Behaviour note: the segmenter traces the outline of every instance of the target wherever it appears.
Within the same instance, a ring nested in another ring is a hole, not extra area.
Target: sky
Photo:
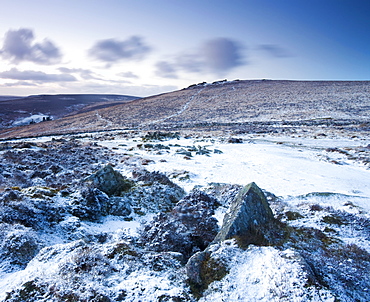
[[[184,88],[194,83],[236,79],[339,80],[370,80],[370,0],[196,0],[77,0],[73,1],[59,0],[0,0],[0,95],[14,95],[84,93],[124,94],[138,96],[147,96]]]

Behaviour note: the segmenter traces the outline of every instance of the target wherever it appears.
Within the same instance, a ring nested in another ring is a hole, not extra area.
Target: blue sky
[[[74,1],[46,0],[18,0],[6,1],[0,0],[0,95],[21,95],[55,93],[113,93],[145,96],[183,88],[191,84],[205,81],[210,82],[222,79],[259,79],[324,80],[370,80],[370,0],[243,0],[215,1],[137,0],[78,0]]]

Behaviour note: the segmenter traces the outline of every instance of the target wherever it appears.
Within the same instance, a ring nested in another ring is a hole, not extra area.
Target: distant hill
[[[55,120],[68,115],[75,114],[119,104],[123,104],[127,102],[138,98],[133,96],[121,95],[93,94],[61,94],[59,95],[34,95],[26,97],[0,96],[0,129],[40,122],[44,120]]]
[[[158,130],[171,130],[184,129],[233,131],[246,133],[251,132],[265,132],[294,131],[295,127],[299,127],[305,131],[302,127],[334,127],[339,131],[351,129],[355,131],[370,131],[370,81],[282,81],[264,80],[237,81],[220,81],[209,84],[203,83],[192,85],[185,89],[150,97],[135,100],[107,108],[91,108],[87,111],[63,117],[57,120],[0,132],[0,138],[32,136],[120,129]]]
[[[5,101],[17,99],[22,98],[24,97],[16,96],[0,95],[0,102]]]

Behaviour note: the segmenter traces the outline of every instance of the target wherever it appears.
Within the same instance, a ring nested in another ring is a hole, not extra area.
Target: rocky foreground
[[[255,182],[242,184],[218,183],[196,186],[188,192],[180,185],[192,176],[184,170],[166,174],[148,170],[152,160],[135,154],[135,150],[148,150],[148,154],[164,154],[172,147],[184,161],[191,161],[198,156],[215,156],[220,150],[194,145],[190,147],[164,143],[169,139],[176,139],[180,134],[159,132],[133,137],[128,132],[120,134],[135,142],[135,148],[125,146],[127,153],[113,152],[121,146],[105,148],[98,142],[114,140],[113,136],[95,137],[90,140],[67,136],[45,141],[19,141],[5,142],[0,145],[0,221],[2,231],[0,235],[1,301],[256,301],[368,301],[370,288],[370,254],[366,247],[342,239],[342,234],[350,234],[368,241],[370,237],[370,220],[367,212],[347,201],[346,210],[340,210],[314,203],[306,203],[293,207],[281,198],[260,188]],[[244,143],[239,138],[228,138],[224,143],[233,144]],[[359,152],[357,162],[368,165],[360,160],[363,153]],[[337,151],[327,150],[328,155]]]

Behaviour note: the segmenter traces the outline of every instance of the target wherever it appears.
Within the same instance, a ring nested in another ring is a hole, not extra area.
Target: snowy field
[[[115,154],[132,158],[131,164],[118,163],[113,168],[129,178],[134,168],[144,168],[151,172],[158,171],[165,174],[188,193],[196,187],[206,188],[211,183],[220,183],[246,185],[253,181],[261,188],[277,196],[281,206],[270,205],[275,213],[282,207],[287,211],[300,213],[301,219],[282,219],[293,227],[313,227],[322,231],[327,227],[322,218],[329,212],[309,210],[314,206],[350,214],[368,221],[370,217],[370,166],[359,155],[362,149],[369,153],[370,140],[355,138],[312,138],[259,135],[235,136],[237,143],[228,137],[181,136],[159,141],[142,141],[142,136],[121,132],[112,135],[104,133],[74,136],[79,141],[105,147]],[[339,296],[327,288],[306,288],[307,277],[297,253],[291,249],[279,250],[273,247],[251,247],[242,251],[231,242],[216,251],[221,257],[227,257],[232,269],[221,281],[214,281],[204,293],[201,301],[333,301]],[[120,298],[94,301],[193,301],[194,299],[185,285],[185,276],[174,276],[183,268],[175,266],[163,272],[152,270],[144,265],[142,269],[121,275],[114,270],[104,279],[85,278],[83,282],[98,291],[125,292]],[[49,246],[42,249],[36,257],[22,270],[0,273],[0,301],[22,301],[6,298],[8,293],[36,277],[44,282],[60,278],[61,265],[67,266],[69,259],[82,243],[78,241],[68,242],[57,234],[43,234],[49,237]],[[110,215],[98,223],[80,221],[80,228],[89,234],[109,233],[114,238],[122,237],[122,232],[135,237],[140,221],[153,218],[153,213],[127,221]],[[331,228],[344,244],[354,244],[370,253],[370,238],[368,232],[361,232],[341,224],[332,224]],[[60,290],[68,288],[68,280],[73,283],[73,276],[64,276],[65,280],[56,282]],[[24,140],[39,143],[50,141],[51,137]],[[216,212],[216,217],[222,225],[224,209]],[[127,266],[115,263],[117,270],[130,271]],[[104,249],[110,248],[107,244],[101,246],[99,251],[104,254]],[[37,301],[51,301],[41,295]],[[364,301],[365,293],[357,301]],[[175,300],[175,296],[183,300]]]
[[[95,142],[117,153],[139,156],[152,160],[145,168],[151,171],[157,171],[167,173],[174,172],[178,170],[190,172],[190,180],[179,182],[188,192],[196,185],[205,185],[212,182],[218,182],[245,185],[253,181],[257,183],[260,187],[279,196],[286,197],[297,196],[315,192],[327,192],[351,195],[359,197],[370,198],[370,166],[348,158],[340,153],[328,152],[328,149],[340,148],[344,149],[365,148],[370,151],[370,140],[355,138],[316,138],[257,135],[237,136],[243,143],[228,144],[227,138],[187,138],[181,137],[158,142],[162,145],[169,146],[170,150],[153,151],[139,145],[144,145],[139,136],[132,138],[122,138],[117,134],[117,138],[104,140],[104,132],[96,139],[81,135],[80,140],[87,142]],[[201,147],[210,151],[206,156],[198,155],[187,159],[180,150]],[[43,142],[59,137],[41,137],[41,138],[21,140],[32,142]],[[370,203],[365,202],[360,205],[370,211]],[[124,165],[120,171],[126,173]]]
[[[366,197],[370,197],[369,169],[364,165],[349,161],[345,158],[340,158],[340,164],[333,164],[324,159],[328,155],[325,149],[339,147],[357,147],[367,145],[366,141],[351,139],[317,139],[282,137],[240,137],[244,143],[238,144],[232,144],[225,142],[221,142],[216,139],[175,139],[160,143],[166,146],[174,146],[172,152],[149,152],[136,147],[140,142],[122,140],[104,141],[98,143],[120,153],[129,153],[151,159],[155,162],[149,164],[147,168],[152,171],[169,172],[177,170],[185,170],[191,173],[190,182],[181,182],[188,191],[195,185],[204,185],[211,182],[218,182],[244,185],[254,181],[261,187],[279,196],[295,196],[315,192],[331,192]],[[189,160],[185,159],[183,154],[179,155],[176,150],[193,146],[200,146],[210,150],[209,156],[196,155]],[[220,150],[222,154],[217,154],[213,150]],[[370,205],[363,204],[369,211]],[[133,148],[133,152],[127,151]]]

